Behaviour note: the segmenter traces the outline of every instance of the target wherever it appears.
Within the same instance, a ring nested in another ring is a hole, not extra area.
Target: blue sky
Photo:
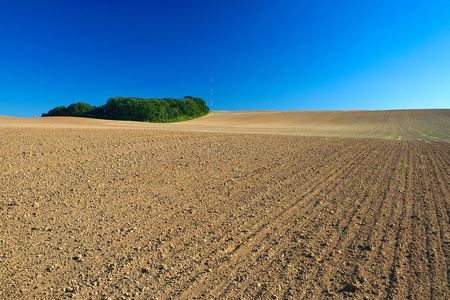
[[[308,1],[295,0],[199,1],[154,0],[144,1],[96,1],[0,0],[0,115],[24,117],[38,116],[57,106],[80,102],[102,105],[111,97],[121,96],[153,98],[194,96],[204,98],[210,106],[210,78],[213,77],[213,110],[329,110],[427,108],[450,108],[450,1],[379,0],[375,1],[346,0]]]

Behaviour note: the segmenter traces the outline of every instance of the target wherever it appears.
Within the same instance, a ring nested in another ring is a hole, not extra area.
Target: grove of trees
[[[47,113],[43,113],[41,117],[54,116],[68,116],[120,120],[126,120],[150,122],[174,122],[187,120],[196,118],[209,114],[209,108],[203,99],[187,96],[182,99],[167,98],[161,99],[154,98],[150,99],[127,97],[120,97],[110,98],[105,105],[97,106],[91,106],[90,104],[82,102],[74,103],[68,106],[59,106],[51,110]]]

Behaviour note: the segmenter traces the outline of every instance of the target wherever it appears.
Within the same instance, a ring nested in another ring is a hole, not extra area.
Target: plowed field
[[[396,138],[387,138],[380,126],[381,138],[341,138],[330,131],[329,137],[292,136],[290,129],[277,129],[280,134],[224,133],[226,128],[236,128],[225,122],[214,129],[200,123],[211,119],[188,122],[183,125],[134,123],[97,120],[53,118],[21,120],[1,118],[0,130],[0,299],[347,299],[450,299],[450,143],[434,141],[449,141],[447,110],[438,117],[415,123],[405,118],[396,120]],[[362,135],[361,127],[347,124],[347,133]],[[262,126],[247,124],[247,132],[260,132]],[[414,132],[427,132],[428,139],[418,141]],[[194,132],[201,129],[221,132]]]
[[[238,133],[251,133],[304,136],[375,138],[398,140],[410,140],[436,142],[450,142],[450,109],[435,109],[431,110],[398,110],[376,111],[290,111],[286,112],[272,111],[226,112],[212,112],[204,117],[184,122],[163,124],[123,121],[116,121],[62,117],[33,118],[25,119],[5,117],[0,117],[0,127],[40,127],[63,128],[140,129],[177,130],[207,132]]]

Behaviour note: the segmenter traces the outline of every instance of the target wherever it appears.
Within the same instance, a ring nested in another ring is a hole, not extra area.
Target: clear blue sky
[[[197,1],[153,0],[144,1],[46,0],[0,0],[0,115],[27,117],[38,116],[57,106],[80,102],[102,105],[111,97],[121,96],[153,98],[194,96],[204,98],[210,106],[210,78],[213,77],[213,110],[329,110],[427,108],[450,108],[450,1],[379,0],[375,1],[347,0],[308,1],[294,0],[217,1],[213,0]]]

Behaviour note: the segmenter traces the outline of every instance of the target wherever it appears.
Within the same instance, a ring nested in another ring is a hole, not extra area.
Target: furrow
[[[349,261],[353,259],[355,255],[360,255],[361,250],[365,251],[371,247],[375,250],[378,246],[373,245],[373,239],[370,235],[375,234],[373,231],[365,232],[365,228],[371,227],[370,224],[373,218],[380,214],[384,204],[380,203],[379,209],[373,209],[372,205],[376,199],[371,200],[372,195],[378,195],[379,190],[385,189],[385,180],[373,177],[374,182],[371,188],[361,196],[365,197],[358,206],[358,209],[355,208],[349,213],[347,218],[343,217],[338,222],[337,227],[346,229],[340,231],[341,235],[328,247],[328,251],[323,253],[321,257],[326,258],[326,264],[330,266],[324,269],[319,277],[319,269],[314,267],[313,272],[309,271],[304,272],[309,275],[303,280],[306,281],[304,288],[301,289],[300,298],[307,297],[320,296],[314,294],[314,285],[321,281],[323,289],[331,291],[330,298],[333,294],[333,291],[341,289],[345,279],[345,274],[348,274],[347,266],[335,268],[338,261]],[[395,159],[395,154],[399,151],[391,151],[383,166],[378,174],[384,175]],[[371,162],[366,160],[364,164],[371,164]],[[377,224],[376,218],[372,225]],[[363,276],[359,273],[359,277]],[[366,242],[361,242],[367,239]],[[356,268],[361,270],[361,267]]]
[[[416,183],[416,175],[415,168],[417,164],[417,158],[412,152],[411,148],[416,149],[416,144],[413,142],[407,144],[406,148],[401,152],[407,152],[406,156],[401,163],[405,172],[400,185],[400,193],[397,194],[401,204],[393,208],[399,216],[393,226],[392,238],[386,247],[388,249],[392,249],[387,261],[383,267],[383,271],[388,279],[385,290],[388,297],[406,296],[400,292],[406,290],[406,274],[408,270],[407,248],[410,238],[411,218],[412,208],[414,204],[414,191]]]
[[[273,236],[282,237],[283,235],[289,228],[282,227],[278,220],[288,219],[293,213],[294,215],[291,219],[300,213],[295,214],[296,211],[299,211],[298,204],[311,200],[307,208],[309,212],[317,203],[319,201],[314,201],[315,196],[320,195],[321,191],[337,178],[342,178],[356,170],[351,167],[362,157],[366,154],[363,150],[357,154],[344,168],[337,170],[312,188],[304,193],[296,202],[280,214],[275,217],[269,222],[265,223],[262,227],[253,234],[252,240],[235,251],[232,256],[233,262],[242,257],[242,254],[248,252],[251,248],[260,243],[264,239],[266,234],[269,234]],[[215,286],[211,294],[214,295],[220,295],[222,291],[226,288],[227,282],[223,282],[219,285]],[[281,243],[273,247],[273,253],[277,253],[277,249],[281,248],[286,243],[287,243],[285,239],[280,239]],[[231,273],[231,278],[236,275],[236,269],[232,269],[227,272],[228,277]],[[314,210],[313,214],[310,218],[311,221],[321,210]],[[250,257],[250,264],[252,264],[255,259]],[[270,232],[274,229],[275,227],[275,232]]]
[[[274,222],[278,218],[285,214],[288,209],[287,209],[273,218],[265,217],[263,222],[258,228],[254,229],[248,237],[241,244],[237,245],[233,251],[228,256],[232,258],[228,258],[226,263],[221,263],[217,266],[215,270],[215,274],[218,274],[225,268],[224,265],[234,265],[228,261],[231,259],[234,260],[238,259],[242,252],[248,252],[255,244],[256,239],[260,239],[264,232],[267,232],[270,227],[270,223]],[[316,187],[333,177],[339,172],[331,168],[335,173],[330,174],[327,178],[320,183],[313,186],[308,189],[310,190],[304,194],[308,194],[312,190],[318,188]],[[200,290],[203,288],[197,288],[192,284],[189,289],[185,291],[182,298],[187,295],[193,293],[195,294],[194,290]],[[205,281],[204,279],[199,282],[200,286]],[[289,206],[289,210],[293,208],[295,204]],[[297,200],[296,203],[300,202],[302,200]],[[349,162],[347,166],[352,165]],[[230,276],[229,272],[226,277]],[[223,286],[223,281],[221,286]],[[208,280],[211,282],[211,279]],[[342,168],[340,171],[342,172]],[[362,153],[359,154],[362,155]],[[354,161],[354,159],[351,160]]]
[[[450,167],[440,158],[445,157],[444,150],[429,146],[426,150],[428,152],[429,164],[432,168],[427,175],[431,177],[430,188],[434,191],[439,191],[439,193],[435,192],[429,195],[432,198],[425,202],[427,212],[426,217],[427,227],[426,225],[427,250],[426,254],[428,265],[430,280],[432,285],[431,294],[434,299],[441,299],[448,295],[448,290],[445,286],[450,279],[449,261],[450,257],[450,247],[449,249],[450,239],[448,205],[449,194],[447,185],[450,181],[448,169]]]
[[[282,229],[274,233],[273,237],[277,242],[275,245],[266,239],[264,247],[265,251],[262,250],[258,252],[258,256],[251,265],[251,269],[257,274],[263,274],[262,271],[272,267],[273,265],[281,263],[279,253],[294,245],[290,237],[295,230],[291,229],[299,229],[299,235],[303,238],[312,236],[312,238],[308,238],[308,242],[312,243],[318,239],[321,240],[323,235],[329,234],[330,226],[326,224],[320,227],[318,231],[305,233],[302,229],[310,226],[314,227],[313,223],[318,222],[320,223],[329,221],[329,217],[330,210],[335,210],[334,203],[345,200],[346,196],[341,194],[340,191],[344,183],[340,180],[331,182],[327,186],[320,190],[319,196],[324,197],[321,205],[317,207],[312,214],[308,214],[307,217],[299,219],[299,222],[292,222],[292,220],[286,220],[286,224],[279,226]],[[333,246],[322,249],[326,251],[317,250],[320,254],[315,255],[316,260],[321,261],[334,247]],[[339,177],[345,182],[345,178],[353,178],[353,174],[359,174],[361,169],[357,168],[351,173]],[[239,285],[240,289],[248,288],[255,278],[251,278],[244,283]],[[338,223],[331,226],[336,228],[334,234],[338,234],[339,231],[337,227],[344,227]],[[282,254],[281,261],[285,258],[286,260],[290,259]],[[306,241],[298,241],[298,243],[306,243]],[[224,294],[219,297],[225,297],[228,295]],[[328,201],[333,198],[333,203]],[[274,258],[269,259],[269,255]],[[350,189],[354,186],[348,186]],[[283,263],[286,266],[288,262]],[[307,253],[305,255],[311,255]]]
[[[185,268],[184,272],[189,275],[189,283],[182,279],[174,284],[177,285],[183,285],[177,290],[184,291],[193,285],[191,282],[195,282],[210,276],[208,273],[208,269],[213,269],[222,263],[238,249],[243,245],[253,238],[256,233],[262,230],[271,222],[271,215],[265,215],[259,219],[259,222],[246,224],[244,223],[239,225],[238,221],[242,218],[249,218],[244,213],[229,220],[230,223],[237,223],[237,226],[232,226],[230,231],[224,233],[221,235],[233,237],[232,241],[225,238],[218,244],[211,248],[208,249],[209,254],[202,254],[202,259],[189,267]],[[300,178],[293,176],[292,177],[280,182],[279,182],[277,190],[269,192],[272,196],[276,196],[287,187],[291,186],[295,186]],[[335,171],[334,165],[338,164],[338,161],[334,159],[333,155],[323,161],[323,165],[326,165],[328,169]],[[256,199],[266,194],[267,190],[257,194],[255,198]],[[176,296],[177,292],[174,291],[175,294],[169,297]],[[316,181],[315,177],[312,181],[312,183]],[[239,234],[243,232],[248,232],[244,234]],[[327,162],[331,162],[329,166]],[[231,243],[230,247],[227,243]]]

